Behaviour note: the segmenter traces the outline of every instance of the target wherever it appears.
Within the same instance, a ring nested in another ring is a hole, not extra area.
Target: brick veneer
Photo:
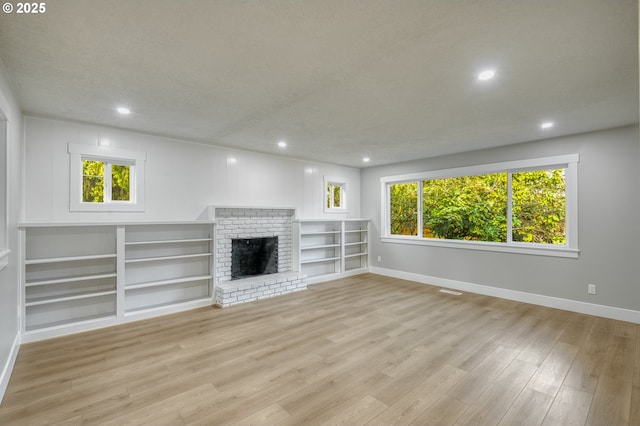
[[[226,307],[237,304],[249,302],[272,297],[306,289],[307,285],[305,281],[306,276],[295,272],[289,272],[259,276],[221,283],[217,286],[215,294],[215,305],[221,307]]]

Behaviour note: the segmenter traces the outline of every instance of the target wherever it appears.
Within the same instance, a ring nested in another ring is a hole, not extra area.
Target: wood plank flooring
[[[0,412],[0,424],[5,425],[362,425],[412,424],[419,425],[640,425],[640,351],[638,325],[467,293],[458,296],[440,293],[436,287],[369,274],[311,286],[307,291],[224,309],[205,308],[22,346]]]

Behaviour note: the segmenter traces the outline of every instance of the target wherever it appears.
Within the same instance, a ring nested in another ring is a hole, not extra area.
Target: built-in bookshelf
[[[359,271],[368,268],[368,221],[343,221],[344,236],[344,240],[343,244],[344,248],[344,272]]]
[[[296,263],[300,271],[309,277],[309,282],[319,282],[337,278],[343,276],[365,272],[368,268],[368,220],[360,219],[327,220],[323,219],[311,220],[302,219],[295,221],[295,231],[297,238],[298,246]]]
[[[162,225],[135,225],[125,227],[124,260],[125,279],[124,286],[125,294],[124,313],[128,314],[143,310],[161,308],[170,305],[207,299],[212,300],[212,278],[213,236],[212,227],[208,225],[177,224],[169,227]]]
[[[33,227],[25,230],[24,283],[24,330],[28,332],[44,328],[58,327],[98,319],[115,318],[116,312],[117,273],[116,232],[114,227],[90,226],[81,228],[73,226],[59,226],[57,227]]]
[[[23,277],[23,341],[29,341],[114,324],[135,318],[151,316],[212,304],[213,282],[213,222],[173,222],[167,223],[103,224],[21,224]]]

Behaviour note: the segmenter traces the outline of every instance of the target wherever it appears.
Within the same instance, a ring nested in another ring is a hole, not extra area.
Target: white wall
[[[192,143],[94,125],[25,116],[25,222],[153,221],[162,220],[193,220],[201,218],[208,205],[279,207],[294,207],[298,218],[339,217],[360,217],[360,169],[289,159],[282,157]],[[107,139],[111,147],[146,152],[146,208],[144,213],[85,213],[69,211],[69,162],[67,143],[94,145]],[[349,184],[349,215],[323,214],[323,176],[344,177]],[[235,164],[227,161],[231,157],[235,158]]]
[[[0,401],[5,391],[19,344],[18,300],[19,294],[19,253],[17,224],[20,220],[20,214],[22,207],[22,156],[23,152],[22,137],[22,115],[17,103],[11,92],[10,86],[3,66],[0,61],[0,113],[7,121],[7,136],[6,169],[4,164],[0,165],[0,172],[7,175],[6,201],[8,208],[7,229],[8,247],[11,251],[8,257],[8,266],[0,271]]]
[[[548,140],[365,169],[362,173],[362,214],[373,219],[370,249],[371,266],[422,276],[473,284],[636,311],[640,311],[640,225],[637,215],[640,210],[640,159],[637,127],[621,128]],[[565,154],[577,153],[581,156],[578,167],[579,227],[579,259],[573,259],[386,243],[380,243],[380,177],[488,163]],[[587,295],[587,283],[597,284],[597,295]],[[383,259],[377,263],[378,255]]]

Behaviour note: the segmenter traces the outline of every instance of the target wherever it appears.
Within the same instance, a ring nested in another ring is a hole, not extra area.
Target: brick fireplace
[[[296,272],[292,264],[293,238],[292,222],[296,211],[291,208],[212,207],[216,223],[215,250],[215,303],[223,307],[306,289],[305,276]],[[278,237],[278,273],[246,278],[232,281],[232,239],[261,238],[265,237]]]

